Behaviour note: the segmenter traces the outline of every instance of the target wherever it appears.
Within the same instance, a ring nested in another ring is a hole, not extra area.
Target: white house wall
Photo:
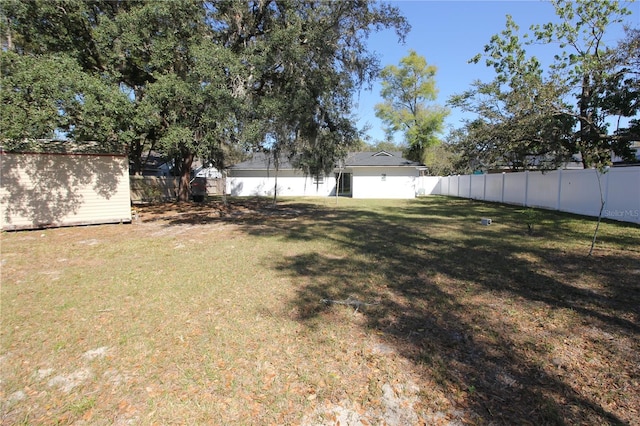
[[[352,169],[352,197],[355,198],[415,198],[418,187],[418,170],[414,168],[400,167],[363,167]]]
[[[131,222],[131,215],[128,161],[125,156],[76,154],[2,153],[0,157],[0,222],[3,230],[8,230],[88,224]]]
[[[431,194],[439,188],[439,177],[418,177],[418,169],[403,167],[362,167],[345,169],[343,173],[350,173],[352,177],[351,185],[353,198],[414,198],[418,194]],[[312,177],[306,176],[300,171],[284,170],[277,173],[278,196],[326,196],[335,195],[336,180],[334,176],[326,176],[322,184],[316,186]],[[233,170],[227,180],[228,184],[227,192],[234,196],[273,196],[275,180],[275,171],[270,171],[267,177],[264,170]]]
[[[269,172],[267,177],[264,170],[233,170],[227,179],[228,183],[228,192],[233,196],[273,196],[276,182],[276,175],[275,170]],[[323,183],[317,185],[313,182],[313,178],[309,176],[305,176],[301,171],[285,170],[278,172],[277,179],[277,185],[278,195],[283,196],[329,196],[335,188],[335,177],[325,177]]]

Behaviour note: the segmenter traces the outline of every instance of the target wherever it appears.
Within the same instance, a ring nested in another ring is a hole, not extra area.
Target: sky
[[[410,48],[426,58],[427,63],[438,68],[435,78],[439,93],[435,104],[444,106],[449,97],[469,89],[474,80],[489,82],[495,77],[494,69],[486,67],[483,61],[476,64],[468,64],[469,59],[482,52],[492,35],[499,33],[505,28],[506,15],[510,14],[519,26],[521,37],[532,25],[558,21],[553,6],[547,1],[498,0],[492,1],[446,1],[404,0],[387,2],[398,7],[412,27],[403,44],[399,44],[397,35],[391,30],[373,33],[368,40],[369,49],[377,53],[381,66],[398,65],[401,58],[408,55]],[[368,124],[372,128],[367,132],[369,144],[385,138],[384,129],[381,121],[375,117],[374,105],[381,102],[379,80],[371,90],[362,89],[355,97],[357,107],[354,111],[360,129]],[[555,53],[561,53],[556,45],[527,46],[527,52],[537,57],[543,65],[550,63]],[[459,110],[452,110],[445,123],[446,129],[443,136],[453,129],[462,127],[462,120],[471,116]],[[636,27],[640,26],[640,1],[627,6],[633,14],[626,17],[627,22]],[[623,35],[623,28],[619,27],[607,35],[607,42],[613,46]],[[397,134],[395,142],[401,142],[402,136]]]

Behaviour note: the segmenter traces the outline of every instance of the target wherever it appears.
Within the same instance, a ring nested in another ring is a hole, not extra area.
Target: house
[[[612,153],[612,167],[620,167],[637,166],[640,162],[640,141],[632,141],[630,144],[630,148],[633,158],[631,161],[622,158]]]
[[[93,143],[76,144],[66,141],[33,141],[18,148],[4,150],[0,147],[0,224],[3,230],[31,229],[63,226],[131,222],[131,216],[128,157],[122,152],[110,152]]]
[[[413,198],[418,194],[423,193],[421,174],[426,168],[422,164],[405,159],[400,152],[377,151],[379,152],[357,152],[348,154],[334,169],[330,175],[314,176],[305,176],[303,172],[295,168],[286,156],[279,159],[277,170],[273,158],[267,154],[257,152],[250,160],[231,166],[227,182],[227,192],[235,196],[265,196],[272,195],[277,187],[277,195],[288,196],[324,196],[339,195],[357,198]]]
[[[160,153],[156,151],[150,151],[142,154],[141,160],[141,169],[139,174],[143,176],[165,177],[172,176],[173,165],[173,161]],[[129,165],[130,174],[136,174],[136,168],[134,162],[130,160]]]

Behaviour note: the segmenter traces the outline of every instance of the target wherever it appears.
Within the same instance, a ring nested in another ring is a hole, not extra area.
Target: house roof
[[[242,162],[231,166],[230,169],[255,170],[275,169],[274,157],[269,154],[261,152],[253,154],[251,158]],[[290,170],[295,169],[286,155],[281,154],[279,158],[279,170]]]
[[[378,151],[376,152],[356,152],[348,154],[345,160],[345,167],[365,167],[369,166],[404,167],[418,167],[423,166],[421,163],[408,160],[402,157],[402,152],[398,151]]]
[[[357,152],[349,153],[344,160],[344,167],[423,167],[421,163],[408,160],[402,157],[401,151],[370,151],[368,152]],[[231,166],[231,169],[254,170],[258,170],[275,169],[274,159],[269,155],[264,153],[256,153],[248,160]],[[290,170],[295,168],[287,156],[281,155],[279,162],[279,170]]]

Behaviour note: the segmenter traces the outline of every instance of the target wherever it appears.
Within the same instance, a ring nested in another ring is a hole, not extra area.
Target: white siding
[[[18,153],[1,153],[0,201],[1,209],[0,218],[2,229],[6,230],[87,224],[131,222],[131,214],[127,156],[103,155],[77,155]]]
[[[359,167],[351,169],[352,175],[352,194],[353,198],[415,198],[418,188],[418,171],[416,168],[402,167]]]
[[[279,196],[328,196],[335,188],[335,177],[331,176],[325,176],[322,183],[316,185],[313,178],[309,176],[305,176],[302,171],[286,170],[278,171],[277,178],[277,191]],[[273,196],[276,182],[276,175],[275,170],[269,171],[268,173],[264,170],[232,170],[231,175],[227,178],[228,184],[228,192],[233,196]]]
[[[352,173],[352,198],[415,198],[416,194],[423,188],[425,193],[432,193],[439,181],[437,177],[426,181],[419,178],[417,169],[412,167],[358,167],[345,169],[344,173]],[[279,171],[277,176],[278,195],[285,196],[326,196],[335,195],[336,180],[335,175],[325,176],[323,182],[317,186],[313,181],[313,177],[305,176],[301,171],[285,170]],[[234,196],[273,196],[275,180],[275,171],[270,171],[268,177],[265,170],[232,170],[228,180],[228,192]]]

